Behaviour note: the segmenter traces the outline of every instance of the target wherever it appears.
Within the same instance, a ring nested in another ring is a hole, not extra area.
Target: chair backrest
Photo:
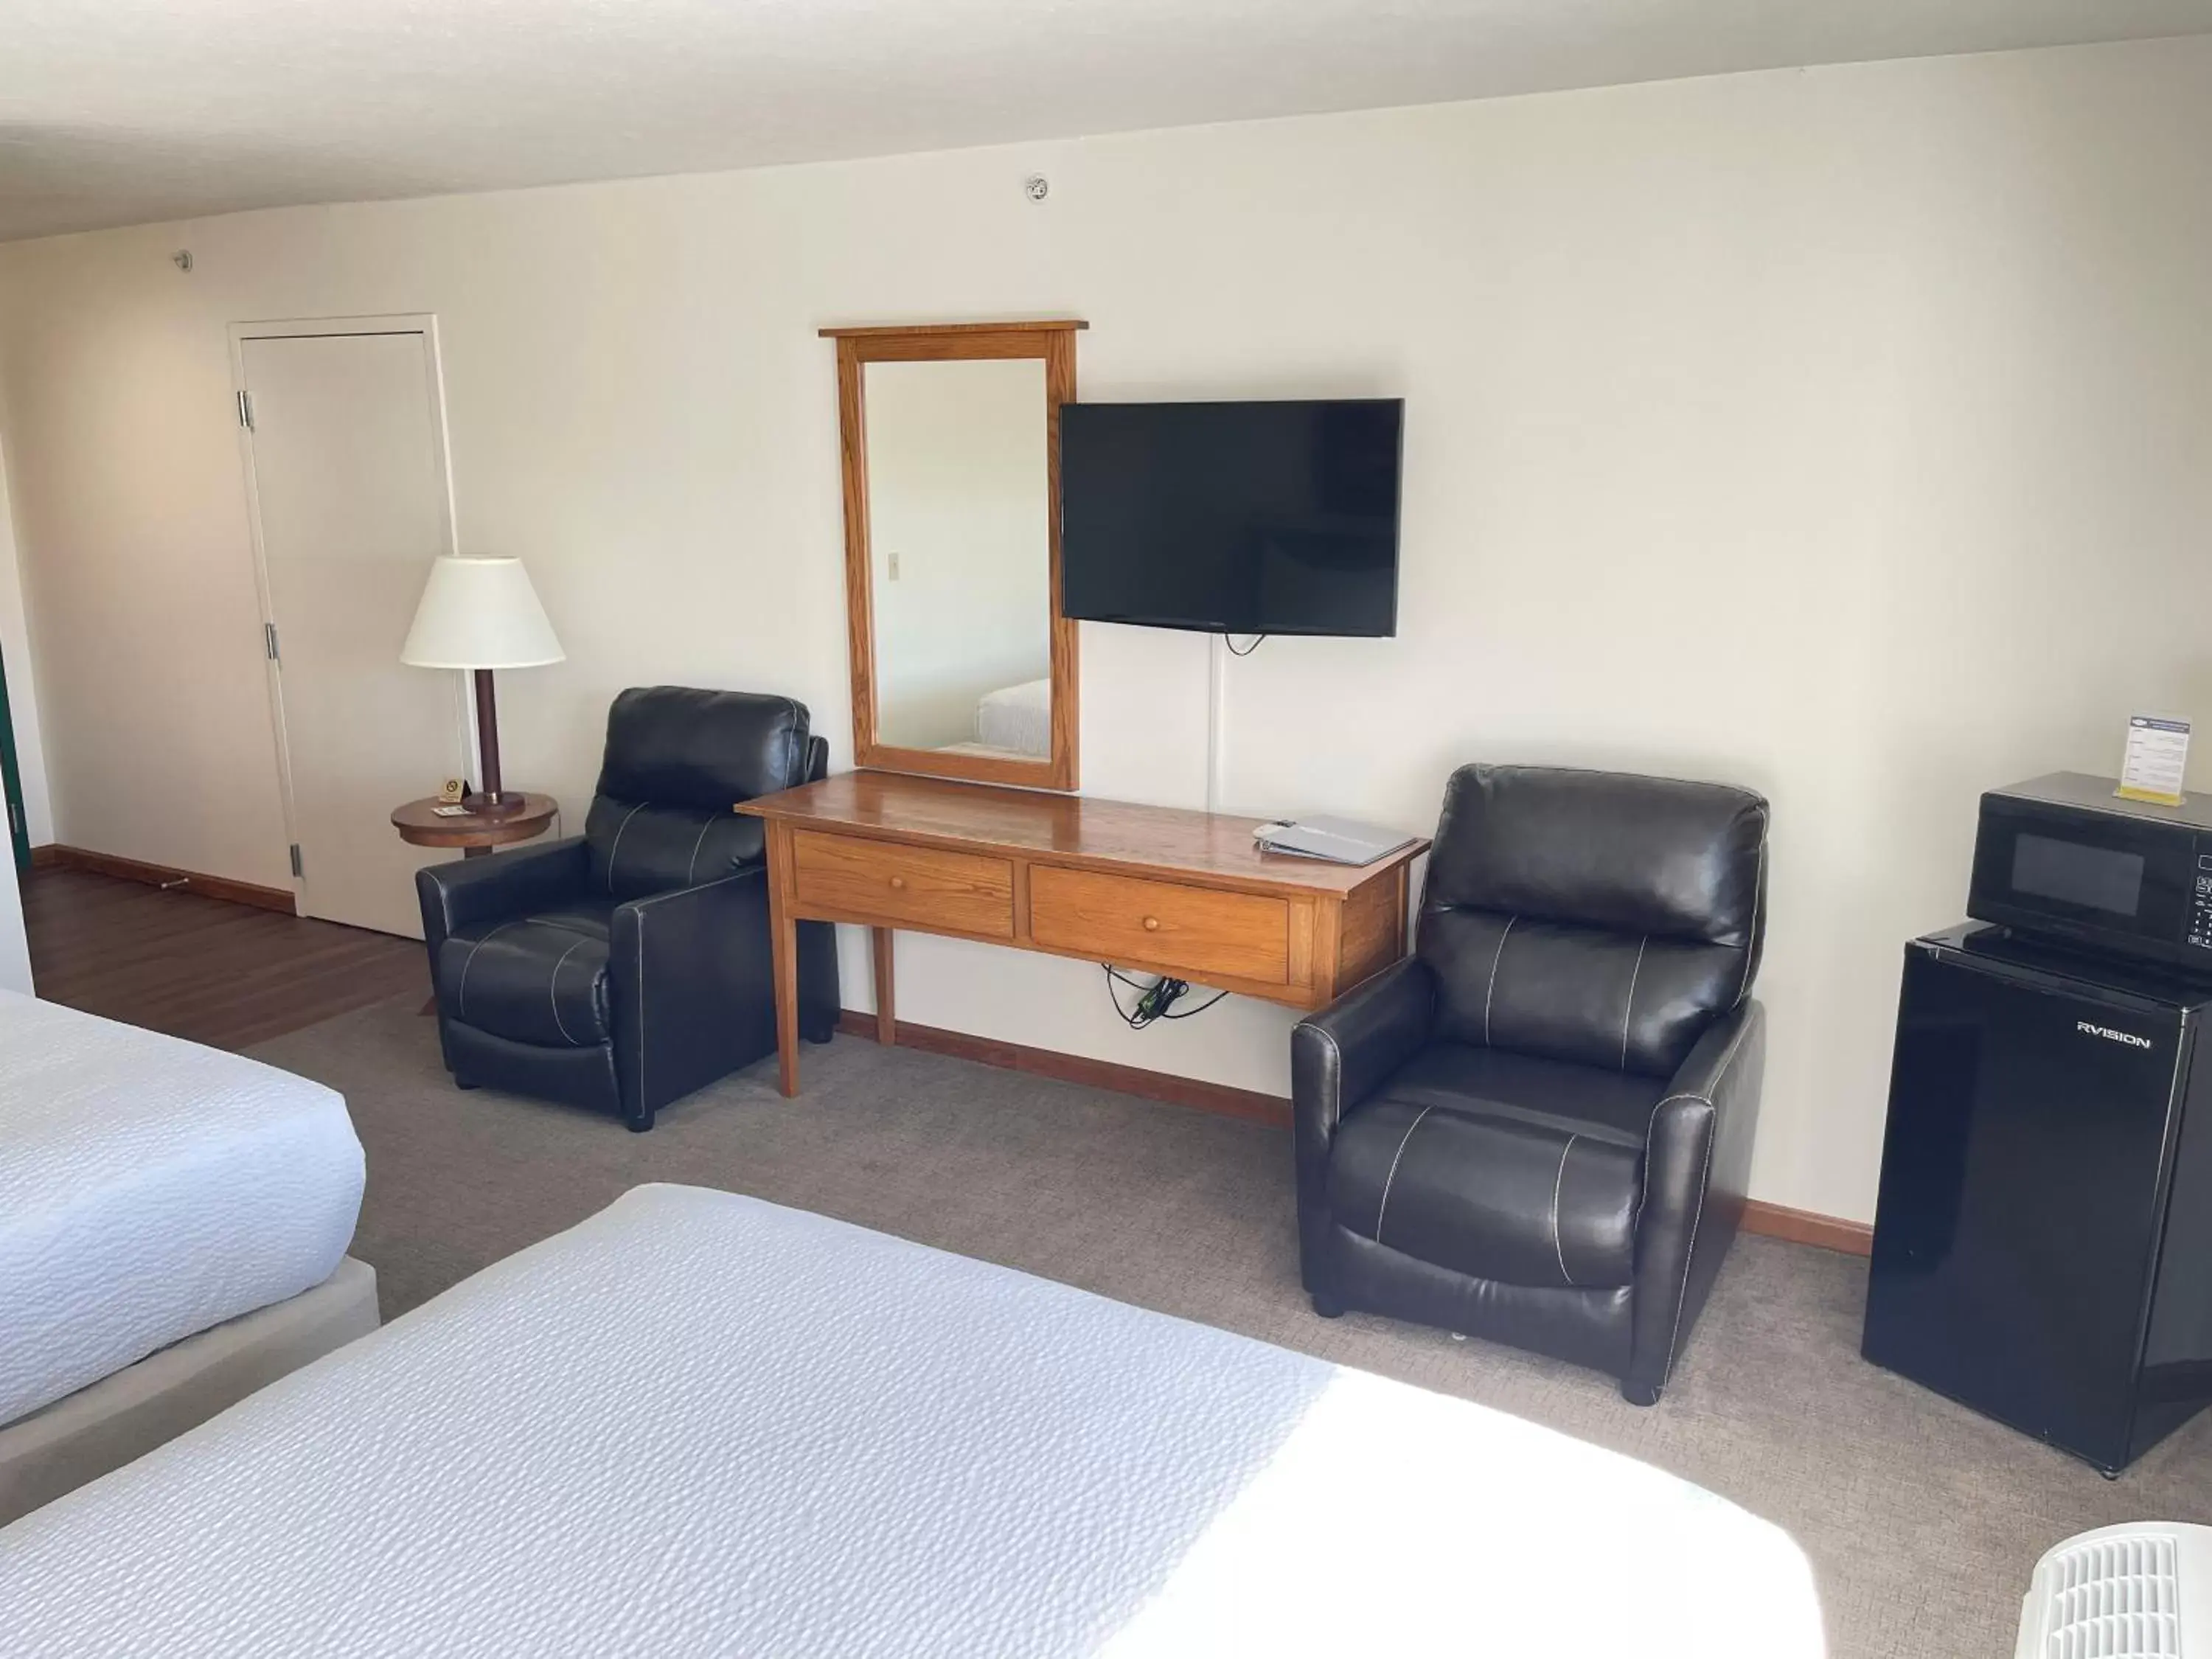
[[[1416,951],[1437,974],[1439,1037],[1648,1075],[1670,1076],[1711,1022],[1749,995],[1761,951],[1769,807],[1764,798],[1741,788],[1605,772],[1470,764],[1451,777],[1428,870]]]
[[[827,747],[810,738],[808,709],[797,701],[780,696],[674,687],[628,689],[618,695],[610,710],[602,769],[585,829],[593,889],[624,900],[720,878],[763,857],[762,821],[733,812],[734,803],[797,786],[816,771]]]

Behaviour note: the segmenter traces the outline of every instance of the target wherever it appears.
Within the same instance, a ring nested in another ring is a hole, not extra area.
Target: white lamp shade
[[[520,558],[441,556],[435,559],[400,657],[404,663],[422,667],[458,669],[503,669],[544,665],[564,660],[564,653]]]

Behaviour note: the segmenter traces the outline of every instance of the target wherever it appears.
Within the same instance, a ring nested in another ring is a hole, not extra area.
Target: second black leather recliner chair
[[[1614,1373],[1632,1403],[1656,1403],[1738,1227],[1753,1140],[1764,1052],[1763,1011],[1750,995],[1761,951],[1768,805],[1741,788],[1598,772],[1471,765],[1452,776],[1429,866],[1414,953],[1295,1029],[1292,1065],[1301,1273],[1318,1312],[1363,1309],[1505,1342]]]
[[[734,804],[825,776],[827,743],[811,735],[805,706],[784,697],[661,686],[623,691],[610,709],[603,765],[583,835],[535,848],[422,867],[416,877],[446,1063],[456,1081],[616,1111],[632,1130],[649,1130],[658,1109],[776,1050],[763,822],[733,811]],[[810,1041],[828,1042],[839,1008],[835,932],[826,923],[799,925],[799,1029]]]

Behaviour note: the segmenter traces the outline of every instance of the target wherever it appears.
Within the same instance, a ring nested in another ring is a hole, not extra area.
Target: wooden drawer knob
[[[1143,919],[1143,926],[1147,932],[1157,932],[1159,927],[1159,923],[1157,918],[1148,916]]]
[[[894,874],[890,879],[890,886],[895,890],[903,890],[907,884],[904,877]]]

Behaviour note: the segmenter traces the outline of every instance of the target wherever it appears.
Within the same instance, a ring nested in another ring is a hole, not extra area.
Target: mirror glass
[[[868,362],[864,365],[865,447],[878,741],[891,746],[1042,761],[1051,756],[1051,632],[1048,431],[1046,365],[1041,358]]]

